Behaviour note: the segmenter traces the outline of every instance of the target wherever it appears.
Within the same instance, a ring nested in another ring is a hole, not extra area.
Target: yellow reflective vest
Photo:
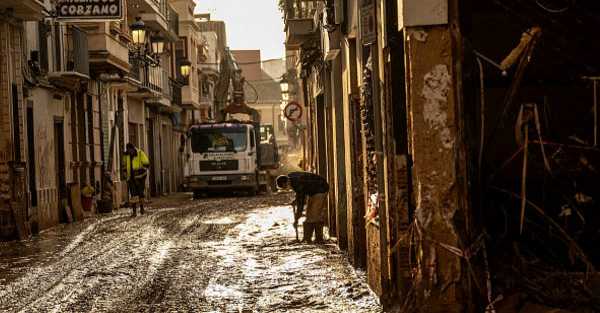
[[[130,157],[127,153],[123,157],[123,166],[126,170],[126,179],[129,180],[131,176],[132,168],[133,166],[133,171],[140,169],[149,167],[150,165],[149,159],[145,153],[140,149],[136,148],[137,154],[130,162]]]

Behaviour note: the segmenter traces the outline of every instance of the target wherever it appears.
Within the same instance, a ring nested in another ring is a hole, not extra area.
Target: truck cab
[[[234,190],[246,191],[255,194],[260,188],[259,162],[256,160],[259,156],[259,135],[254,124],[241,122],[224,122],[194,125],[189,130],[186,143],[187,157],[184,173],[184,188],[194,192],[195,197],[202,193],[213,191]]]

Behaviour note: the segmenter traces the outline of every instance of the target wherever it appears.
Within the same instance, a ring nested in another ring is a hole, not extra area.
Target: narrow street
[[[146,216],[132,218],[126,209],[71,225],[62,225],[48,230],[30,241],[0,243],[0,312],[380,312],[381,308],[367,287],[362,273],[357,274],[334,243],[318,246],[295,243],[289,194],[246,198],[218,198],[192,200],[190,194],[177,194],[168,198],[154,199]]]

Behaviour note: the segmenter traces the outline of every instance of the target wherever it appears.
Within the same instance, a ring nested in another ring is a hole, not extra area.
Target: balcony
[[[90,75],[88,51],[88,38],[86,32],[74,26],[58,25],[54,29],[52,36],[55,42],[56,51],[54,61],[54,68],[48,73],[48,79],[55,85],[68,88],[78,85],[81,81],[85,81],[89,79]]]
[[[200,70],[202,74],[208,77],[215,79],[219,77],[219,73],[220,67],[218,64],[200,64]]]
[[[198,109],[200,106],[200,100],[201,98],[200,93],[198,88],[189,84],[187,85],[182,87],[182,104],[181,102],[182,107],[189,109]]]
[[[132,97],[146,100],[147,104],[153,104],[157,105],[170,106],[173,99],[174,88],[169,73],[159,66],[153,66],[136,58],[131,57],[130,61],[131,67],[128,79],[137,89],[127,94]]]
[[[149,28],[159,33],[169,41],[174,41],[178,40],[179,32],[179,17],[175,10],[168,4],[168,0],[142,0],[134,6],[129,6],[128,8],[130,16],[140,17]]]
[[[317,39],[317,28],[315,25],[314,17],[319,5],[314,2],[299,0],[287,0],[284,14],[286,38],[286,46],[288,50],[296,50],[300,48],[302,44],[310,40]]]
[[[110,26],[102,24],[87,31],[88,35],[89,55],[91,71],[95,73],[107,73],[111,74],[120,73],[127,73],[129,70],[129,51],[126,36],[121,34],[117,31],[109,29]]]
[[[0,0],[0,12],[7,10],[12,10],[14,16],[25,21],[36,21],[42,19],[44,16],[44,9],[45,11],[44,1],[40,0]]]

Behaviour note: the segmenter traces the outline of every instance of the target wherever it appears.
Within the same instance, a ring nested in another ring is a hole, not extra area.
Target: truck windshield
[[[218,152],[236,152],[245,151],[247,147],[247,137],[246,128],[237,128],[233,129],[219,128],[214,128],[210,129],[197,129],[192,131],[192,136],[191,140],[192,150],[195,153]]]

